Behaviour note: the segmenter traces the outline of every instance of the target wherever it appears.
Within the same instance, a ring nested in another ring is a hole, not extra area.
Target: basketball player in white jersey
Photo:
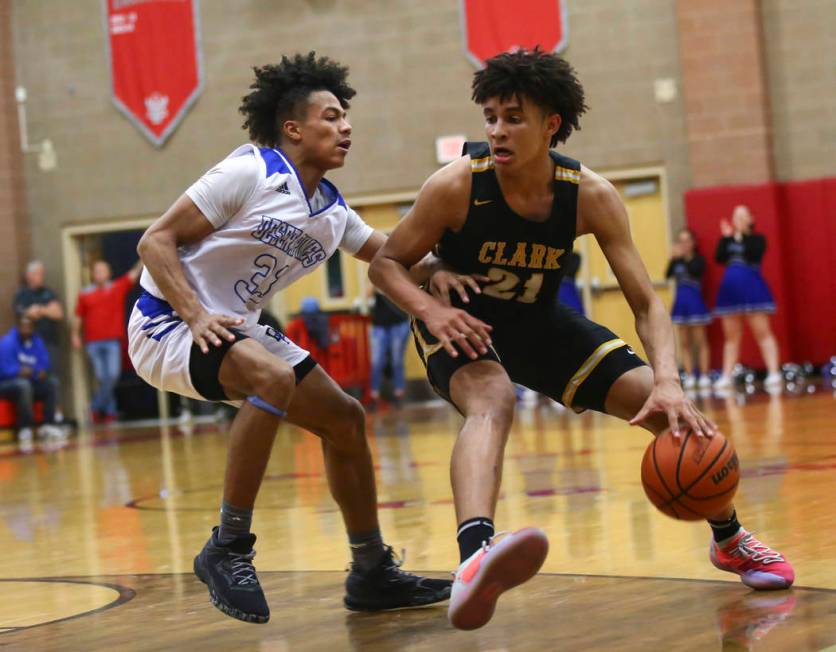
[[[370,452],[365,437],[365,417],[361,404],[343,392],[306,352],[275,329],[256,323],[261,309],[276,292],[317,267],[339,248],[363,261],[370,261],[386,238],[363,222],[323,174],[344,165],[351,143],[351,129],[345,113],[355,92],[347,83],[347,68],[311,52],[255,69],[255,79],[240,108],[253,143],[239,147],[197,181],[145,232],[138,249],[145,267],[140,283],[144,291],[133,309],[129,325],[130,356],[138,374],[158,389],[209,401],[242,401],[231,427],[220,523],[194,562],[195,573],[208,587],[212,603],[226,614],[248,622],[264,623],[269,619],[269,610],[253,566],[255,534],[250,533],[253,505],[264,474],[279,423],[284,419],[322,437],[329,487],[342,512],[354,561],[346,583],[345,605],[352,610],[380,610],[429,604],[449,598],[450,582],[417,577],[401,571],[390,547],[383,544],[376,514],[376,489]]]

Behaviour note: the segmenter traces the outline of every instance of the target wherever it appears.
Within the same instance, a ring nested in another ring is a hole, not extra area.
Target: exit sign
[[[463,147],[466,141],[466,136],[462,135],[449,135],[438,137],[435,142],[436,150],[436,159],[439,164],[447,164],[461,157]]]

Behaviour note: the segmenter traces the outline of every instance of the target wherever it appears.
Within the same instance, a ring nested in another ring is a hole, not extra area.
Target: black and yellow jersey
[[[553,186],[554,196],[551,213],[547,220],[538,222],[523,218],[512,210],[503,197],[496,175],[488,142],[470,142],[465,144],[463,153],[471,156],[472,187],[467,217],[463,226],[458,232],[447,230],[438,244],[437,253],[441,259],[461,273],[482,274],[490,278],[491,282],[483,286],[482,295],[472,295],[468,311],[483,318],[511,315],[554,302],[558,293],[567,255],[571,253],[576,233],[577,200],[581,173],[579,162],[550,150],[550,155],[555,165]]]

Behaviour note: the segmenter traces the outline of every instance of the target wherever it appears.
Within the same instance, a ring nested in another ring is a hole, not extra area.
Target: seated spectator
[[[17,421],[18,441],[22,444],[30,443],[33,435],[35,401],[43,401],[43,423],[38,432],[39,436],[53,438],[63,437],[63,431],[54,425],[56,400],[59,390],[58,378],[50,374],[50,364],[48,352],[42,338],[35,334],[33,320],[24,315],[19,315],[16,326],[0,339],[0,398],[11,400],[15,403]]]
[[[17,290],[14,301],[15,315],[24,315],[33,320],[35,333],[43,340],[49,354],[51,368],[51,372],[60,378],[60,354],[59,323],[64,319],[64,310],[55,293],[49,288],[44,285],[45,269],[41,261],[33,260],[27,265],[23,285]]]
[[[72,336],[73,347],[79,350],[82,346],[82,326],[83,330],[83,343],[89,357],[98,386],[92,400],[91,410],[94,423],[110,423],[117,418],[115,388],[121,374],[121,341],[125,334],[125,303],[126,297],[139,277],[142,265],[138,261],[127,273],[111,281],[111,267],[106,261],[98,260],[92,266],[92,284],[86,287],[79,293],[76,309],[76,317],[73,321]]]

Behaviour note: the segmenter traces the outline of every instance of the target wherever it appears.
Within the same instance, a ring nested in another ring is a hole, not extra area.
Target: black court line
[[[105,581],[96,581],[72,576],[58,577],[8,578],[0,579],[0,582],[28,582],[84,584],[109,588],[119,592],[119,597],[110,603],[99,608],[73,615],[33,625],[0,629],[0,638],[6,634],[81,618],[104,612],[127,603],[136,596],[136,590],[126,586]],[[562,578],[595,579],[629,581],[649,581],[678,582],[724,586],[741,586],[737,580],[724,580],[689,578],[666,576],[644,576],[547,572],[538,574],[534,577],[540,576]],[[193,572],[186,571],[179,573],[150,573],[95,576],[103,579],[114,578],[131,578],[135,579],[183,576],[193,576]],[[311,570],[260,571],[258,575],[265,576],[300,574],[339,574],[343,572],[339,569],[327,570]],[[836,594],[836,589],[799,585],[793,585],[788,591],[801,591],[819,593]],[[424,575],[429,573],[448,575],[449,571],[437,570],[413,569],[409,572]],[[781,593],[785,591],[763,591],[762,594]],[[759,593],[743,587],[747,594]]]
[[[2,578],[0,582],[33,582],[59,584],[82,584],[108,588],[117,591],[118,597],[111,602],[98,608],[69,616],[26,626],[13,626],[0,632],[0,636],[10,633],[76,619],[103,612],[126,603],[133,599],[137,593],[134,589],[118,584],[81,579],[75,576],[64,578],[59,577],[21,578]]]

